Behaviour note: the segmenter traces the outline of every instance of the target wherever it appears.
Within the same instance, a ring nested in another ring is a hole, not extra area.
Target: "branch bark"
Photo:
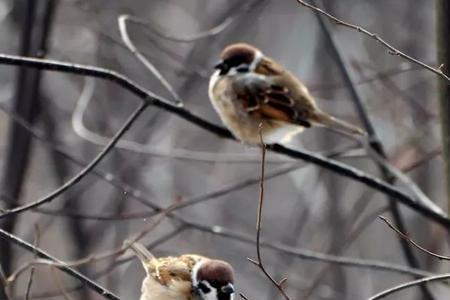
[[[154,106],[174,114],[203,129],[224,138],[234,139],[229,131],[206,120],[194,114],[190,111],[182,107],[175,105],[169,101],[147,90],[122,74],[111,70],[97,67],[54,61],[0,54],[0,64],[24,66],[41,69],[56,71],[106,79],[115,83],[128,90],[141,99],[144,104]],[[392,197],[390,201],[398,201],[425,216],[447,228],[450,228],[450,219],[444,214],[435,210],[434,209],[419,202],[413,197],[393,186],[360,170],[334,160],[328,159],[308,151],[294,150],[290,149],[278,144],[267,145],[267,149],[296,159],[300,159],[318,166],[323,167],[342,176],[355,180],[383,193]],[[36,202],[41,204],[52,200],[63,192],[60,188],[58,190],[43,198]],[[12,210],[7,213],[0,214],[0,219],[17,212]],[[75,181],[79,180],[87,174],[83,173]],[[21,211],[31,208],[21,208]],[[69,186],[64,187],[64,190],[71,187]],[[33,208],[39,205],[33,204]]]
[[[440,79],[439,82],[439,95],[440,113],[441,121],[442,141],[444,152],[443,158],[445,162],[448,208],[450,211],[450,101],[450,86],[446,80]],[[450,2],[447,0],[437,0],[436,14],[437,22],[437,38],[438,60],[441,65],[441,70],[445,73],[450,72],[450,43],[449,39],[450,31]]]

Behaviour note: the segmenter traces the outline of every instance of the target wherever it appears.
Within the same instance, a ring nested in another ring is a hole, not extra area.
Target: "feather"
[[[367,135],[361,128],[339,119],[320,111],[316,111],[313,116],[312,120],[319,125],[324,126],[332,130],[335,130],[341,133],[350,135],[351,136],[358,135],[362,136]]]

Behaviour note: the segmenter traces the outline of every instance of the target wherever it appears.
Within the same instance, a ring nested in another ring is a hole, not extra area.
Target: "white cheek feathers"
[[[263,55],[261,51],[257,50],[255,53],[254,59],[253,60],[251,64],[249,69],[253,72],[256,69],[263,57]]]
[[[198,272],[200,268],[204,263],[204,261],[200,261],[196,263],[192,269],[191,276],[192,285],[196,287],[197,286],[199,282],[198,281]]]
[[[203,300],[218,300],[218,297],[216,288],[212,287],[207,281],[202,281],[198,284],[205,286],[207,288],[200,288],[199,287],[198,292]]]

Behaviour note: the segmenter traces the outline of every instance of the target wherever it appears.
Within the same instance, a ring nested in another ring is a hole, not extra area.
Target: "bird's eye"
[[[249,66],[247,65],[241,65],[237,67],[236,70],[239,73],[245,73],[249,72]]]
[[[221,287],[220,290],[221,293],[226,294],[230,294],[234,293],[234,288],[232,284],[230,283],[226,285]]]
[[[207,285],[201,282],[198,284],[198,288],[205,294],[209,293],[211,290]]]

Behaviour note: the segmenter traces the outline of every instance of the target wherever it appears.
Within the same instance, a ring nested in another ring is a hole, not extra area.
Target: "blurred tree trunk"
[[[357,112],[365,130],[368,134],[370,147],[382,157],[386,158],[386,152],[383,143],[379,138],[373,125],[369,114],[366,107],[363,103],[361,95],[356,88],[354,82],[355,82],[336,43],[333,39],[330,29],[328,29],[323,16],[317,13],[316,14],[319,22],[328,39],[328,48],[340,71],[344,81],[344,83],[349,92],[350,98],[353,102]],[[403,232],[407,232],[406,225],[399,206],[396,201],[389,201],[389,207],[394,219],[395,225]],[[415,255],[407,241],[401,238],[399,240],[404,254],[410,266],[416,268],[420,268],[420,264],[418,259]],[[395,179],[385,167],[379,164],[377,164],[383,180],[391,184],[395,184]],[[426,285],[419,286],[422,290],[424,299],[434,299],[430,291]],[[327,7],[327,5],[323,4],[327,11],[333,12],[333,7]],[[314,0],[311,2],[315,4]]]
[[[7,210],[19,204],[18,200],[20,196],[25,174],[28,164],[31,142],[29,133],[12,119],[10,119],[5,165],[2,173],[1,198],[4,202]],[[30,91],[35,81],[37,71],[31,71],[24,68],[19,68],[15,94],[12,106],[15,113],[29,123],[33,123],[37,114],[37,102],[35,97],[31,97]],[[19,55],[28,56],[32,55],[32,44],[33,26],[36,16],[36,2],[32,0],[28,0],[25,4],[24,1],[16,1],[14,9],[25,12],[19,23],[22,27]],[[10,274],[12,263],[12,251],[10,243],[4,240],[0,240],[0,262],[6,274]],[[16,221],[16,216],[12,216],[0,222],[0,227],[9,232],[13,232]]]
[[[2,172],[1,193],[1,198],[6,204],[6,208],[9,209],[19,205],[19,201],[28,165],[31,149],[31,137],[27,130],[11,119],[9,127],[8,140],[6,155],[6,162]],[[20,45],[19,55],[26,56],[45,56],[47,49],[47,42],[53,19],[54,5],[54,0],[48,0],[44,2],[38,2],[31,0],[15,2],[15,14],[19,19],[19,23],[22,31]],[[26,122],[33,124],[39,113],[39,89],[41,78],[41,72],[38,70],[33,70],[25,68],[19,68],[17,78],[16,89],[12,106],[15,113]],[[12,252],[10,243],[2,240],[0,243],[0,262],[3,267],[6,274],[10,274],[12,263]],[[16,216],[12,216],[0,222],[0,227],[9,232],[13,232],[16,221]],[[19,14],[24,11],[23,17]]]
[[[425,82],[417,85],[415,76],[409,76],[411,88],[403,92],[401,96],[406,98],[406,102],[411,103],[409,108],[412,112],[412,119],[417,130],[419,136],[426,135],[418,142],[414,142],[411,146],[425,153],[434,147],[431,140],[431,134],[423,134],[432,132],[432,125],[430,118],[426,112],[431,110],[431,104],[427,101],[423,101],[423,99],[432,99],[433,91],[431,91],[431,85]],[[415,36],[412,35],[407,38],[403,47],[414,57],[426,57],[429,47],[417,42],[417,36],[425,36],[433,30],[423,23],[423,13],[426,3],[424,2],[418,2],[416,6],[407,5],[407,9],[405,12],[405,18],[409,24],[410,28],[414,29]],[[432,175],[434,172],[432,164],[428,162],[421,167],[415,175],[415,180],[424,193],[428,195],[433,199],[433,184]],[[410,222],[410,231],[421,235],[428,245],[432,245],[436,236],[431,230],[430,224],[423,224],[419,218],[415,217]],[[421,267],[432,270],[434,265],[437,265],[438,261],[434,259],[419,259]],[[418,294],[414,298],[418,300],[423,299],[423,295]],[[415,104],[419,102],[420,108]]]
[[[447,0],[437,0],[437,5],[436,9],[437,15],[437,39],[438,59],[438,63],[443,65],[442,71],[446,74],[450,74],[450,42],[449,38],[450,34],[450,2]],[[450,106],[449,102],[450,96],[450,84],[445,80],[440,79],[439,82],[439,95],[440,111],[442,131],[442,140],[444,152],[444,159],[446,167],[446,181],[448,206],[450,210],[450,131]]]

